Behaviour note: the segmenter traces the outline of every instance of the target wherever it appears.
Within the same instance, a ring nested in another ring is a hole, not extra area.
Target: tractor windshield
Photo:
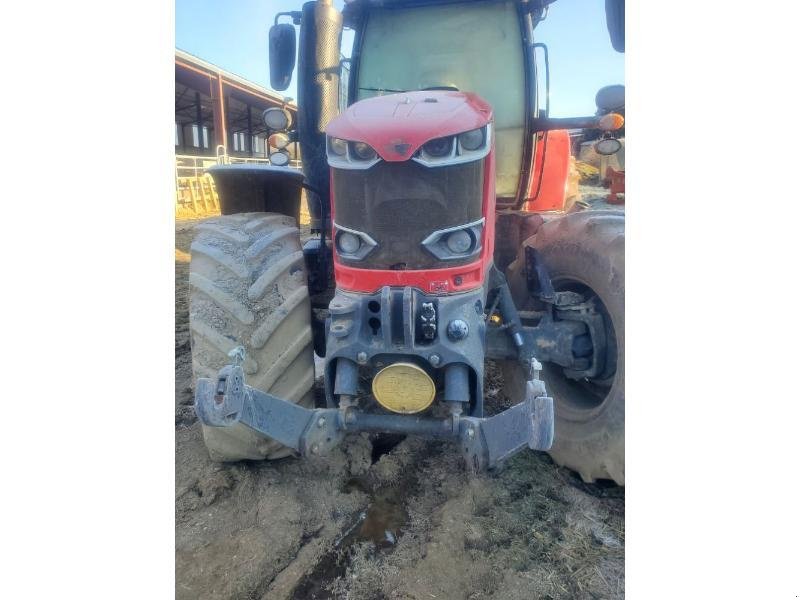
[[[357,86],[358,100],[385,93],[436,88],[451,88],[477,93],[494,107],[496,142],[496,192],[498,197],[514,197],[517,191],[523,154],[525,123],[525,66],[521,28],[515,1],[488,1],[412,8],[371,9],[362,36]]]

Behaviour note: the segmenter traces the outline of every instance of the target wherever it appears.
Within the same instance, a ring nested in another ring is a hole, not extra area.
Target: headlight
[[[428,167],[437,167],[453,165],[476,161],[486,157],[491,149],[492,131],[492,124],[490,123],[479,128],[463,132],[452,136],[436,138],[428,141],[412,156],[412,160]]]
[[[270,154],[269,156],[270,164],[277,166],[286,166],[290,162],[290,158],[288,154],[282,151],[278,151]]]
[[[594,148],[597,153],[601,155],[613,155],[623,147],[620,141],[614,138],[607,138],[599,140],[594,146]]]
[[[337,156],[345,156],[347,149],[347,142],[343,139],[332,137],[328,137],[328,146],[331,153]]]
[[[452,151],[453,141],[453,137],[445,137],[431,140],[423,145],[423,151],[430,156],[434,158],[440,158],[449,155]]]
[[[367,161],[376,158],[376,151],[372,147],[367,144],[363,142],[356,142],[352,144],[353,153],[358,159]]]
[[[337,239],[340,252],[347,254],[355,254],[358,250],[361,244],[359,237],[349,232],[341,232]]]
[[[340,257],[345,258],[349,261],[358,261],[364,259],[378,244],[366,233],[344,227],[333,222],[333,225],[336,230],[334,242]]]
[[[458,140],[461,147],[462,148],[469,151],[474,151],[479,149],[484,143],[484,129],[480,128],[463,133],[458,136]]]
[[[363,170],[368,169],[381,160],[374,148],[365,142],[357,141],[351,141],[331,136],[327,136],[327,161],[329,166],[342,169],[350,169]]]
[[[262,117],[266,126],[270,129],[276,131],[284,131],[288,129],[291,123],[291,115],[288,110],[276,107],[272,107],[263,111]]]
[[[421,242],[424,248],[438,259],[444,261],[457,260],[462,261],[469,258],[476,257],[482,249],[482,238],[485,219],[481,218],[480,220],[458,226],[435,231],[429,235]]]
[[[465,230],[459,230],[451,233],[447,236],[446,241],[447,246],[450,251],[455,254],[462,254],[467,252],[470,248],[472,244],[472,239],[469,233]]]

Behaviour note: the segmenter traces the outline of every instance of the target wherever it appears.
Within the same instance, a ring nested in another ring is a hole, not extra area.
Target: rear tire
[[[625,356],[624,315],[624,213],[617,211],[583,211],[548,221],[539,228],[536,234],[523,243],[523,247],[530,245],[538,250],[547,268],[556,290],[572,290],[595,295],[600,302],[607,321],[607,334],[611,334],[616,344],[616,352],[612,351],[611,361],[604,380],[575,382],[565,377],[562,368],[553,364],[543,365],[543,378],[555,404],[555,439],[550,453],[557,464],[573,468],[587,483],[599,479],[610,479],[624,486],[624,360]],[[507,276],[516,305],[524,309],[530,302],[525,282],[524,249],[509,267]],[[507,392],[512,399],[524,397],[525,375],[518,363],[508,362],[503,364]]]
[[[304,260],[295,219],[284,215],[267,213],[243,213],[210,219],[197,225],[197,233],[191,247],[190,282],[190,326],[194,377],[216,378],[219,370],[231,361],[227,353],[237,346],[243,346],[247,352],[243,367],[247,385],[307,407],[313,407],[314,364],[312,342],[310,305]],[[240,423],[229,427],[203,427],[204,440],[212,460],[233,461],[244,459],[275,459],[290,455],[292,450]]]

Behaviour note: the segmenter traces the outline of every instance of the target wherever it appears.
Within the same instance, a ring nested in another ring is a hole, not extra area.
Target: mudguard
[[[523,210],[531,212],[564,211],[566,203],[570,160],[570,140],[568,131],[563,129],[543,132],[537,135],[533,170],[533,174]]]
[[[302,172],[294,168],[269,165],[235,164],[233,165],[214,165],[207,170],[214,180],[219,198],[221,213],[225,215],[250,212],[271,212],[283,214],[294,218],[299,224],[301,194],[304,178]]]

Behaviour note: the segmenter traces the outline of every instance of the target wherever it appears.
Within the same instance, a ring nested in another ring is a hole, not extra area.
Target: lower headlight
[[[373,394],[378,402],[385,408],[395,413],[411,414],[420,412],[429,407],[434,398],[436,390],[434,382],[423,369],[411,363],[401,363],[390,365],[381,370],[374,378],[372,384]]]
[[[360,238],[352,233],[344,231],[339,234],[337,239],[339,251],[345,254],[353,254],[357,252],[361,244]]]
[[[468,252],[472,245],[472,239],[469,233],[465,230],[460,230],[451,233],[447,236],[446,243],[449,250],[455,254],[462,254]]]

